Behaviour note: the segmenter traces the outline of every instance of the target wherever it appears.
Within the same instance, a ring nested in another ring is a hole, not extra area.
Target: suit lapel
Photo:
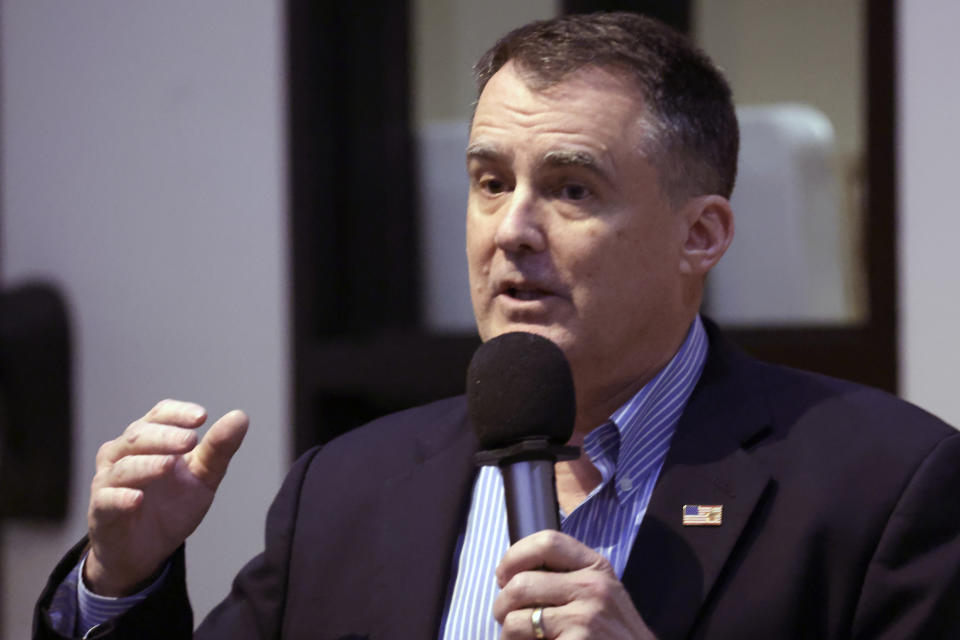
[[[477,448],[475,436],[463,416],[454,437],[438,444],[426,438],[416,444],[413,463],[408,472],[388,479],[384,487],[381,514],[375,521],[383,523],[379,547],[379,569],[375,582],[377,620],[372,622],[373,637],[436,638],[445,601],[455,545],[467,509],[475,470],[473,455]]]
[[[761,434],[771,420],[756,386],[758,381],[743,370],[749,363],[725,347],[715,335],[711,335],[711,353],[701,379],[681,419],[624,572],[623,581],[645,621],[661,640],[677,639],[686,637],[707,597],[737,543],[768,483],[769,476],[742,447],[742,443]],[[686,504],[723,505],[722,526],[682,526],[682,507]]]

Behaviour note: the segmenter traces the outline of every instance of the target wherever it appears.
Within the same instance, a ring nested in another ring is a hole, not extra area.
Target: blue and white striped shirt
[[[583,449],[602,476],[600,484],[569,514],[561,514],[561,530],[594,549],[609,560],[618,577],[622,577],[631,549],[681,414],[702,372],[708,346],[706,333],[699,316],[694,320],[683,344],[670,362],[602,425],[590,432],[584,440]],[[440,634],[442,640],[494,640],[500,637],[500,627],[492,615],[492,605],[499,591],[494,575],[496,567],[509,545],[502,478],[497,467],[485,466],[480,470],[474,485],[470,510],[456,560],[457,573]]]

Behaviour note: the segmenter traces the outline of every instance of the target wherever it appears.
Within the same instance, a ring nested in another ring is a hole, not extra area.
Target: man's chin
[[[507,333],[518,332],[523,332],[535,334],[550,340],[566,351],[572,342],[570,334],[564,327],[526,322],[508,322],[480,331],[481,338],[485,341]]]

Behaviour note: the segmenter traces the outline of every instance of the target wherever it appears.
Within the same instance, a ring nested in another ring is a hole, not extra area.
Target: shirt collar
[[[602,481],[596,492],[613,479],[620,503],[630,498],[647,474],[660,469],[679,418],[701,374],[708,350],[708,339],[699,314],[691,324],[684,342],[669,363],[622,406],[615,411],[607,422],[590,432],[584,439],[584,449],[602,475]]]

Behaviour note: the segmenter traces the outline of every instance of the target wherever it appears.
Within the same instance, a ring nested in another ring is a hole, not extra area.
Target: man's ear
[[[734,217],[729,201],[718,195],[707,195],[693,198],[684,205],[681,213],[686,223],[687,234],[681,249],[681,271],[686,274],[704,276],[720,259],[726,251],[734,235]]]

